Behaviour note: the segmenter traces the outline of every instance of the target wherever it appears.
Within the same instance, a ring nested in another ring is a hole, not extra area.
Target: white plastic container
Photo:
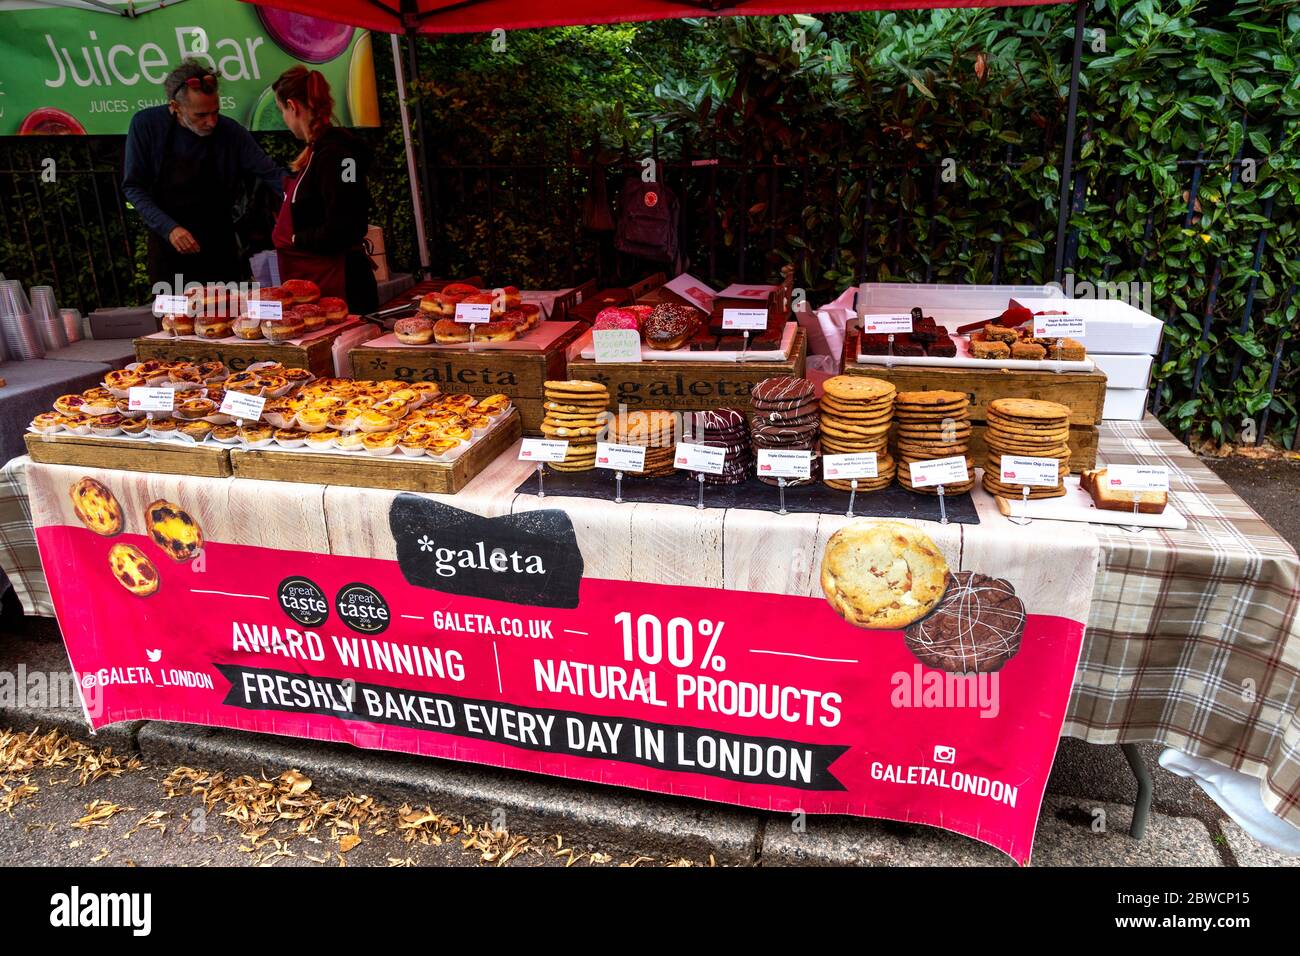
[[[1019,285],[914,284],[910,283],[863,283],[859,288],[859,309],[878,313],[905,312],[916,306],[926,309],[979,310],[991,310],[990,318],[1002,312],[1011,299],[1023,296],[1036,299],[1063,297],[1061,290],[1055,286],[1025,284]]]
[[[1016,297],[1016,302],[1034,312],[1053,310],[1065,310],[1086,320],[1086,334],[1078,337],[1089,353],[1140,355],[1152,355],[1158,352],[1163,328],[1162,321],[1119,299],[1077,299]]]
[[[1135,421],[1143,419],[1148,392],[1145,388],[1106,388],[1102,420],[1114,420]]]

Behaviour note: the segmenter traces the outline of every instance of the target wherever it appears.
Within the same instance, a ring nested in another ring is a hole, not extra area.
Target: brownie
[[[1025,608],[1009,582],[974,572],[949,572],[947,588],[939,603],[929,615],[905,629],[905,640],[908,648],[923,664],[951,673],[987,672],[998,670],[1019,651],[1026,620]]]
[[[741,351],[745,346],[745,342],[744,337],[739,333],[729,332],[720,336],[718,340],[718,351]]]
[[[918,341],[910,334],[904,333],[896,335],[893,347],[893,353],[898,356],[921,356],[925,354],[922,343]]]
[[[718,342],[717,337],[707,332],[701,332],[694,337],[689,343],[689,351],[712,351],[718,349]]]
[[[779,330],[769,330],[751,338],[749,345],[750,350],[759,351],[770,351],[779,349],[782,341],[782,332]]]
[[[860,335],[859,354],[868,355],[886,355],[888,350],[888,340],[886,335],[873,333]]]
[[[937,357],[956,357],[956,343],[946,332],[941,339],[937,339],[926,346],[927,355]]]

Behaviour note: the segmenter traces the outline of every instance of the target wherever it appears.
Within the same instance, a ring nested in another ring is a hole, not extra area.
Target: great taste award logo
[[[415,586],[455,594],[525,605],[564,608],[575,608],[584,564],[571,521],[563,511],[544,510],[487,518],[411,494],[398,495],[390,508],[389,523],[396,546],[399,566],[407,582]]]

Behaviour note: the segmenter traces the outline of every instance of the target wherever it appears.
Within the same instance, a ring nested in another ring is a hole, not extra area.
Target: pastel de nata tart
[[[203,383],[210,384],[224,381],[230,375],[223,362],[202,362],[194,367]]]
[[[108,561],[111,574],[127,591],[139,597],[148,597],[158,590],[160,579],[157,569],[150,559],[136,546],[121,542],[113,545],[109,552]]]
[[[128,398],[123,398],[114,400],[114,411],[121,415],[127,419],[144,418],[147,414],[144,410],[132,409]]]
[[[473,437],[473,433],[470,428],[462,426],[451,425],[442,429],[440,433],[444,439],[454,440],[464,442],[469,442]]]
[[[207,398],[195,398],[182,401],[176,404],[173,410],[173,415],[177,418],[185,420],[195,420],[216,413],[219,407],[216,403]]]
[[[91,415],[104,414],[114,410],[118,399],[105,387],[94,387],[83,392],[81,396],[85,403],[78,411],[82,413]]]
[[[110,437],[121,433],[121,428],[124,418],[120,415],[115,412],[109,414],[92,417],[90,421],[91,433],[101,437]]]
[[[58,397],[53,404],[54,410],[60,414],[69,415],[81,413],[83,408],[86,404],[86,400],[81,394],[69,394]]]
[[[239,429],[240,438],[248,447],[260,447],[270,444],[274,435],[273,430],[270,426],[258,423],[245,425]]]
[[[177,427],[180,433],[198,442],[203,441],[211,432],[214,427],[211,423],[201,420],[195,421],[188,421],[181,424]]]
[[[291,387],[289,381],[281,375],[259,371],[258,374],[266,394],[276,397],[283,396]]]
[[[227,444],[232,444],[240,441],[241,437],[240,435],[241,429],[237,426],[233,424],[219,424],[212,427],[211,435],[214,440]]]
[[[189,561],[197,555],[203,546],[203,537],[201,529],[193,517],[178,505],[160,498],[146,506],[144,516],[146,529],[155,545],[174,561],[179,562]]]
[[[415,382],[406,386],[407,389],[414,392],[419,395],[427,402],[437,398],[441,393],[441,388],[437,383],[431,382]]]
[[[123,530],[123,511],[120,504],[108,488],[96,479],[83,477],[70,487],[69,492],[74,513],[84,526],[96,534],[107,537],[115,536]]]
[[[312,378],[312,374],[309,370],[300,368],[286,368],[277,373],[293,384],[300,385],[310,382]]]
[[[53,434],[63,430],[65,417],[61,412],[47,412],[36,415],[30,424],[29,429],[39,434]]]
[[[296,421],[297,428],[305,432],[319,432],[327,428],[329,424],[329,411],[313,408],[308,408],[297,412]]]
[[[357,426],[362,432],[371,433],[387,431],[396,427],[396,419],[375,410],[367,410],[357,415]]]
[[[491,426],[492,422],[488,416],[484,415],[474,414],[472,412],[465,415],[463,419],[466,426],[472,429],[475,433],[480,434],[484,432]]]
[[[429,438],[427,435],[413,434],[409,429],[399,438],[398,447],[402,454],[408,457],[420,457],[424,455]]]
[[[177,423],[171,419],[164,419],[156,418],[149,422],[147,429],[148,433],[154,437],[159,438],[168,438],[174,436],[177,430]]]
[[[503,394],[494,394],[478,400],[473,407],[475,411],[481,414],[495,417],[507,411],[511,406],[511,401],[509,397]]]
[[[398,398],[394,398],[390,397],[378,402],[374,407],[373,411],[377,412],[394,420],[402,418],[406,413],[409,403]]]
[[[359,431],[352,431],[354,432],[341,433],[336,440],[336,447],[341,450],[348,451],[360,450],[364,448],[364,440],[367,434]]]
[[[396,448],[402,435],[400,431],[388,431],[386,432],[374,432],[365,434],[363,440],[363,447],[368,454],[379,456],[391,454]]]
[[[330,429],[342,432],[354,430],[359,412],[345,405],[330,410],[327,416],[327,424]]]
[[[63,415],[63,428],[70,433],[78,435],[86,435],[90,434],[90,417],[82,414]]]
[[[292,402],[286,399],[281,398],[268,400],[263,407],[262,418],[265,422],[273,427],[291,427],[297,414]]]
[[[340,433],[335,430],[327,428],[319,431],[309,432],[306,435],[306,445],[313,448],[326,449],[334,447]]]
[[[473,406],[476,403],[474,397],[466,394],[455,394],[446,396],[440,404],[442,408],[458,412],[462,412]]]
[[[128,418],[123,418],[121,429],[122,433],[130,437],[138,437],[146,434],[150,423],[147,418],[142,415],[140,417]]]
[[[428,441],[426,445],[426,452],[429,457],[437,459],[444,460],[450,457],[451,453],[460,447],[462,443],[454,439],[436,438]]]
[[[203,375],[196,367],[186,365],[185,367],[175,368],[169,371],[167,384],[178,390],[190,390],[202,388],[205,383]]]
[[[238,392],[243,394],[262,395],[265,389],[261,376],[254,372],[245,371],[231,374],[224,383],[225,390]]]
[[[289,448],[302,446],[305,442],[307,432],[296,428],[281,428],[274,431],[274,438],[277,444],[282,447]]]

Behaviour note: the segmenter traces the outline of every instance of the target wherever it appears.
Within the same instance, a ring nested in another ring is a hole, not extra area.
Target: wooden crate
[[[268,361],[279,362],[286,367],[307,369],[319,377],[334,377],[335,368],[332,350],[334,342],[342,331],[357,327],[354,321],[338,326],[301,344],[275,343],[265,340],[237,341],[209,341],[193,337],[171,338],[164,336],[148,336],[134,339],[136,355],[139,360],[158,359],[173,361],[220,361],[233,371],[242,371],[251,364]]]
[[[725,407],[747,410],[750,406],[749,396],[754,385],[766,378],[777,376],[802,377],[805,373],[807,340],[804,329],[796,329],[789,358],[783,360],[742,362],[679,361],[643,361],[639,363],[597,363],[593,360],[577,358],[568,363],[568,375],[572,378],[602,382],[609,388],[611,410],[625,404],[630,409],[664,409],[676,411],[694,411]]]
[[[280,449],[235,449],[230,454],[234,475],[243,478],[452,494],[459,491],[491,462],[512,445],[522,435],[519,413],[513,409],[507,419],[453,462],[443,464],[426,459],[409,459],[396,452],[391,455],[378,457],[355,453],[319,453]]]
[[[1107,377],[1102,371],[1060,373],[1001,369],[992,361],[989,368],[951,368],[945,367],[864,365],[850,359],[857,351],[856,336],[850,333],[846,341],[844,374],[866,376],[892,382],[899,391],[947,390],[964,393],[970,397],[972,421],[981,422],[987,420],[987,408],[992,401],[1002,398],[1031,398],[1057,402],[1069,408],[1071,426],[1096,426],[1102,419]]]
[[[575,324],[544,351],[501,350],[456,348],[378,347],[365,343],[349,352],[354,378],[368,380],[394,379],[411,382],[437,382],[444,391],[465,393],[481,397],[496,393],[508,394],[521,412],[524,430],[529,433],[538,433],[544,413],[542,406],[543,387],[545,380],[566,378],[566,349],[583,331],[582,324]]]
[[[229,476],[232,472],[228,448],[210,443],[188,444],[177,441],[150,441],[122,438],[103,438],[74,436],[65,434],[45,435],[26,433],[25,440],[28,452],[33,461],[42,463],[81,466],[139,472],[216,477]]]

